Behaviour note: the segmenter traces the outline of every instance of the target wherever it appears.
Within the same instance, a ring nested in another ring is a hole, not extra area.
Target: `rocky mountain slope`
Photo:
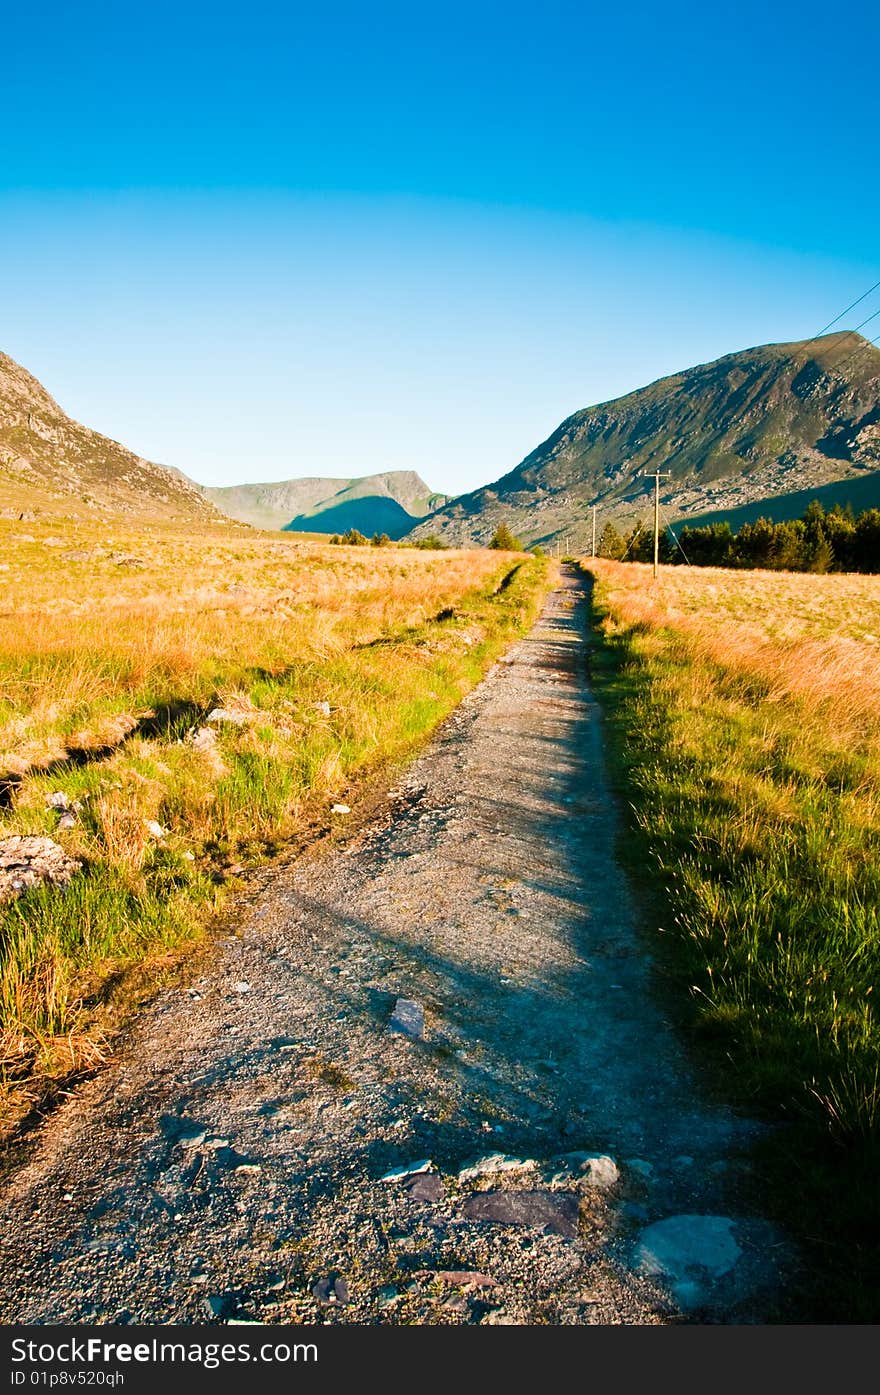
[[[659,470],[669,474],[660,487],[665,517],[682,521],[709,514],[721,517],[763,503],[770,499],[778,516],[798,517],[805,495],[845,501],[851,493],[856,508],[880,503],[880,351],[856,334],[835,333],[812,341],[770,345],[745,350],[665,378],[621,398],[576,412],[513,470],[493,484],[457,498],[412,530],[414,539],[434,532],[449,544],[486,543],[500,522],[505,522],[528,544],[563,538],[571,548],[590,544],[590,507],[596,504],[599,527],[609,520],[622,527],[648,516],[653,483],[638,472]],[[785,498],[798,496],[786,513]]]
[[[230,517],[266,529],[334,533],[356,528],[368,535],[385,532],[392,538],[400,538],[423,516],[446,502],[446,496],[434,494],[414,471],[393,471],[358,478],[346,479],[311,477],[271,483],[258,483],[227,487],[199,487],[208,500]]]
[[[32,375],[6,355],[0,352],[0,517],[52,516],[79,518],[130,516],[145,520],[188,522],[220,522],[220,516],[203,494],[180,474],[143,459],[119,444],[71,419]]]

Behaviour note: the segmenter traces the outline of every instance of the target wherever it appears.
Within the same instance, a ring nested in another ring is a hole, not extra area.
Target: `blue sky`
[[[515,464],[573,409],[623,393],[665,373],[754,343],[810,336],[880,275],[875,57],[880,27],[876,6],[756,5],[467,4],[157,4],[141,7],[83,2],[4,14],[4,141],[0,157],[0,347],[31,369],[75,417],[209,484],[414,467],[436,488],[456,492],[491,480]]]

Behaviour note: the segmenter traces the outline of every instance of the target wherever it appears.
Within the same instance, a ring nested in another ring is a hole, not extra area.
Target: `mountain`
[[[340,533],[355,528],[368,535],[385,532],[393,539],[401,538],[422,516],[446,502],[446,496],[434,494],[418,475],[411,471],[394,471],[354,479],[308,478],[224,487],[199,487],[207,499],[231,517],[264,529],[329,533]]]
[[[186,522],[221,522],[220,516],[198,489],[178,473],[143,459],[112,440],[70,419],[32,374],[0,352],[0,517],[33,517],[41,515],[75,518],[134,516],[140,519]]]
[[[591,506],[596,505],[599,532],[608,520],[622,527],[649,516],[654,483],[637,472],[660,470],[669,476],[661,482],[661,505],[668,520],[703,521],[707,515],[732,518],[743,510],[796,518],[811,497],[853,501],[855,508],[880,503],[880,351],[857,334],[840,332],[811,341],[769,345],[745,350],[659,380],[624,397],[576,412],[514,469],[493,484],[454,499],[412,530],[413,539],[433,533],[449,544],[486,543],[502,521],[527,543],[547,543],[561,537],[574,549],[590,545]]]

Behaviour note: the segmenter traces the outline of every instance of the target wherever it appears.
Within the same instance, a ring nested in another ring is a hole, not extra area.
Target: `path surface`
[[[532,631],[465,702],[406,777],[382,816],[342,850],[310,854],[276,877],[194,987],[163,991],[111,1066],[81,1088],[48,1120],[25,1166],[5,1185],[0,1318],[5,1322],[113,1321],[191,1323],[247,1317],[267,1322],[638,1323],[763,1320],[779,1289],[784,1245],[766,1222],[742,1212],[736,1195],[756,1126],[704,1101],[651,986],[651,967],[614,854],[615,816],[603,766],[600,718],[586,679],[584,582],[569,574]],[[425,1014],[423,1038],[390,1029],[397,998],[414,1001]],[[381,1177],[430,1160],[430,1170],[399,1181]]]

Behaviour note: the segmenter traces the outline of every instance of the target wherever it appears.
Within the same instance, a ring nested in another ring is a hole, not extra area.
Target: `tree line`
[[[819,500],[813,500],[799,519],[776,522],[762,517],[735,530],[725,521],[698,527],[686,525],[676,529],[679,547],[668,531],[660,538],[660,562],[723,567],[796,571],[880,573],[880,509],[874,508],[855,513],[850,506],[833,505],[827,512]],[[609,522],[604,527],[598,549],[599,556],[620,560],[648,562],[653,560],[653,531],[641,521],[625,535]]]
[[[387,534],[374,534],[370,539],[357,529],[353,528],[342,534],[334,534],[329,537],[329,545],[385,547],[391,545],[391,540]],[[502,523],[496,529],[488,545],[489,549],[500,550],[520,551],[524,548],[521,540],[513,534],[506,524]],[[424,550],[446,549],[448,545],[436,534],[432,534],[414,541],[402,541],[394,544],[401,547],[413,547]],[[537,554],[544,555],[542,549],[534,548]]]
[[[342,534],[332,534],[328,540],[330,545],[388,547],[392,545],[392,540],[387,533],[374,534],[370,539],[358,529],[353,528]],[[409,542],[405,541],[395,542],[393,546],[416,548],[422,550],[434,550],[443,549],[447,546],[435,533],[416,541]]]

